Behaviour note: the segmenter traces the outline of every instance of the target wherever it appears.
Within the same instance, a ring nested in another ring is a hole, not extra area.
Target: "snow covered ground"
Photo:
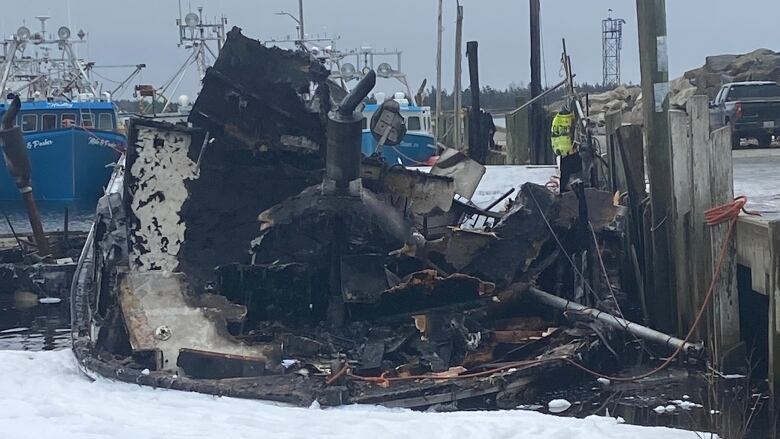
[[[607,439],[629,437],[633,439],[660,438],[697,438],[696,433],[659,427],[642,427],[627,425],[611,418],[593,416],[585,419],[566,418],[525,411],[424,413],[368,406],[353,406],[335,409],[296,408],[255,401],[216,397],[192,393],[155,389],[101,379],[93,382],[81,375],[69,350],[40,352],[0,351],[0,437],[17,439],[40,438],[74,439],[217,438],[271,438],[276,439],[299,438],[416,438],[420,439],[459,438]]]

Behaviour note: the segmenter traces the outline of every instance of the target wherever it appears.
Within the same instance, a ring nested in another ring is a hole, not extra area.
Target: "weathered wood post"
[[[528,131],[529,120],[528,107],[524,108],[519,108],[510,112],[505,115],[506,124],[507,164],[517,165],[530,163],[530,149]],[[522,99],[521,105],[525,104],[526,99]]]
[[[710,127],[708,97],[703,95],[695,95],[688,100],[687,110],[691,118],[691,137],[693,185],[693,206],[691,228],[692,289],[692,302],[696,309],[703,303],[712,275],[711,247],[708,227],[704,221],[704,212],[713,206],[710,191],[710,165],[712,158],[710,136]],[[693,336],[701,340],[711,326],[711,313],[708,312]]]
[[[675,281],[677,302],[678,334],[686,334],[692,324],[697,306],[694,302],[692,274],[690,233],[693,213],[693,183],[691,121],[687,112],[679,110],[670,110],[671,150],[672,148],[671,160],[674,194],[672,214],[673,221],[671,225],[672,246],[675,270]]]
[[[650,291],[651,258],[648,247],[649,240],[646,236],[645,217],[643,208],[647,196],[645,179],[643,134],[640,126],[634,125],[621,126],[617,129],[615,139],[626,181],[626,189],[628,193],[631,212],[630,262],[637,284],[639,298],[643,314],[644,323],[649,325],[649,319],[646,293]]]
[[[536,97],[542,93],[541,78],[541,43],[540,20],[540,0],[529,0],[530,20],[530,60],[531,78],[530,85],[531,98]],[[529,128],[527,132],[529,146],[535,151],[531,155],[532,164],[547,164],[546,158],[545,149],[549,149],[544,140],[544,131],[546,127],[544,114],[545,110],[541,102],[536,102],[530,106],[529,117]]]
[[[731,237],[727,235],[730,224],[724,223],[710,228],[712,262],[717,263],[721,247],[726,244],[727,249],[721,266],[721,270],[715,284],[715,293],[713,299],[714,322],[713,335],[713,351],[716,367],[729,371],[743,366],[745,356],[744,345],[740,344],[739,301],[737,285],[736,230],[734,230]],[[727,126],[710,133],[712,158],[710,166],[711,175],[710,186],[712,207],[732,202],[734,198],[733,187],[733,174],[731,128]],[[712,266],[713,274],[716,267]]]
[[[610,189],[613,193],[617,191],[624,192],[627,190],[627,185],[618,144],[617,133],[622,124],[622,111],[608,112],[605,116],[605,130],[609,168],[608,173],[609,177]]]
[[[689,331],[694,322],[696,314],[703,304],[713,277],[720,251],[727,237],[728,222],[710,228],[705,221],[705,210],[733,201],[733,169],[729,126],[710,133],[708,101],[707,96],[696,95],[687,102],[688,113],[675,110],[669,111],[672,143],[671,163],[674,189],[671,232],[678,314],[678,332],[683,334]],[[715,287],[712,300],[695,334],[696,338],[708,340],[715,366],[720,369],[730,369],[741,366],[744,359],[744,351],[735,348],[740,347],[739,316],[739,303],[736,279],[736,232],[729,239],[727,249]]]
[[[666,331],[673,331],[676,326],[676,300],[673,287],[674,271],[670,239],[670,220],[673,194],[670,160],[670,139],[668,115],[669,102],[668,97],[668,60],[666,50],[666,23],[665,0],[636,0],[639,40],[644,126],[646,135],[648,166],[651,190],[653,253],[653,294],[649,306],[652,319],[657,327]]]
[[[455,36],[455,74],[453,91],[454,121],[454,147],[459,150],[463,150],[463,122],[461,104],[461,99],[462,87],[461,83],[462,61],[462,37],[463,15],[463,8],[458,1],[457,6],[456,31]]]

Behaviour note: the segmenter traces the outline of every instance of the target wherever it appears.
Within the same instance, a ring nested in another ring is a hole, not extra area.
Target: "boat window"
[[[82,127],[87,128],[94,128],[93,115],[90,113],[83,113],[81,114],[82,122]]]
[[[76,124],[76,115],[71,113],[66,113],[68,114],[62,114],[61,119],[61,126],[65,128],[73,126],[77,125]]]
[[[113,130],[113,122],[112,117],[110,113],[100,113],[98,121],[98,129],[103,130],[109,131]]]
[[[37,130],[37,115],[34,114],[22,115],[22,121],[21,126],[23,132],[32,132]]]
[[[421,127],[420,118],[415,116],[416,117],[409,117],[407,120],[407,129],[411,131],[417,131],[421,130]]]
[[[57,116],[54,114],[43,114],[42,117],[42,130],[53,130],[58,128],[57,123]]]
[[[367,120],[368,119],[364,117],[362,120],[362,129],[367,129],[368,124]]]

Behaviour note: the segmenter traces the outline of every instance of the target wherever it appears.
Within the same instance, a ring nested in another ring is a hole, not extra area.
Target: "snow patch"
[[[548,410],[552,413],[561,413],[569,409],[572,404],[568,401],[564,399],[553,399],[548,404]]]
[[[695,432],[659,427],[643,427],[623,424],[617,419],[595,416],[580,419],[554,416],[528,411],[473,411],[442,413],[426,413],[372,406],[352,406],[321,410],[285,406],[268,402],[235,399],[114,382],[100,377],[93,381],[81,374],[70,350],[50,352],[0,351],[0,389],[4,390],[0,403],[0,422],[4,437],[19,439],[37,439],[51,437],[62,439],[83,439],[186,438],[190,439],[271,437],[277,439],[334,437],[343,438],[368,437],[375,439],[418,437],[428,439],[451,438],[465,439],[495,437],[532,437],[536,439],[613,439],[629,437],[633,439],[694,439],[698,437]]]

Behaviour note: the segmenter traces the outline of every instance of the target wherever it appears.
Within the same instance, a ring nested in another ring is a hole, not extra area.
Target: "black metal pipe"
[[[376,74],[372,69],[342,101],[337,111],[330,112],[327,131],[326,168],[326,177],[335,182],[337,190],[342,191],[349,187],[349,182],[358,179],[360,175],[362,136],[362,113],[356,111],[359,104],[363,101],[373,88],[376,82]]]
[[[530,287],[529,290],[530,295],[543,304],[547,305],[565,312],[569,310],[588,315],[614,329],[626,331],[642,339],[665,346],[673,350],[682,347],[682,354],[688,356],[699,356],[703,349],[703,344],[699,343],[691,343],[673,336],[612,315],[597,309],[583,306],[579,304],[559,297],[534,287]]]
[[[341,116],[351,116],[361,102],[365,99],[376,84],[376,73],[371,69],[359,82],[345,98],[343,99],[338,111]]]

